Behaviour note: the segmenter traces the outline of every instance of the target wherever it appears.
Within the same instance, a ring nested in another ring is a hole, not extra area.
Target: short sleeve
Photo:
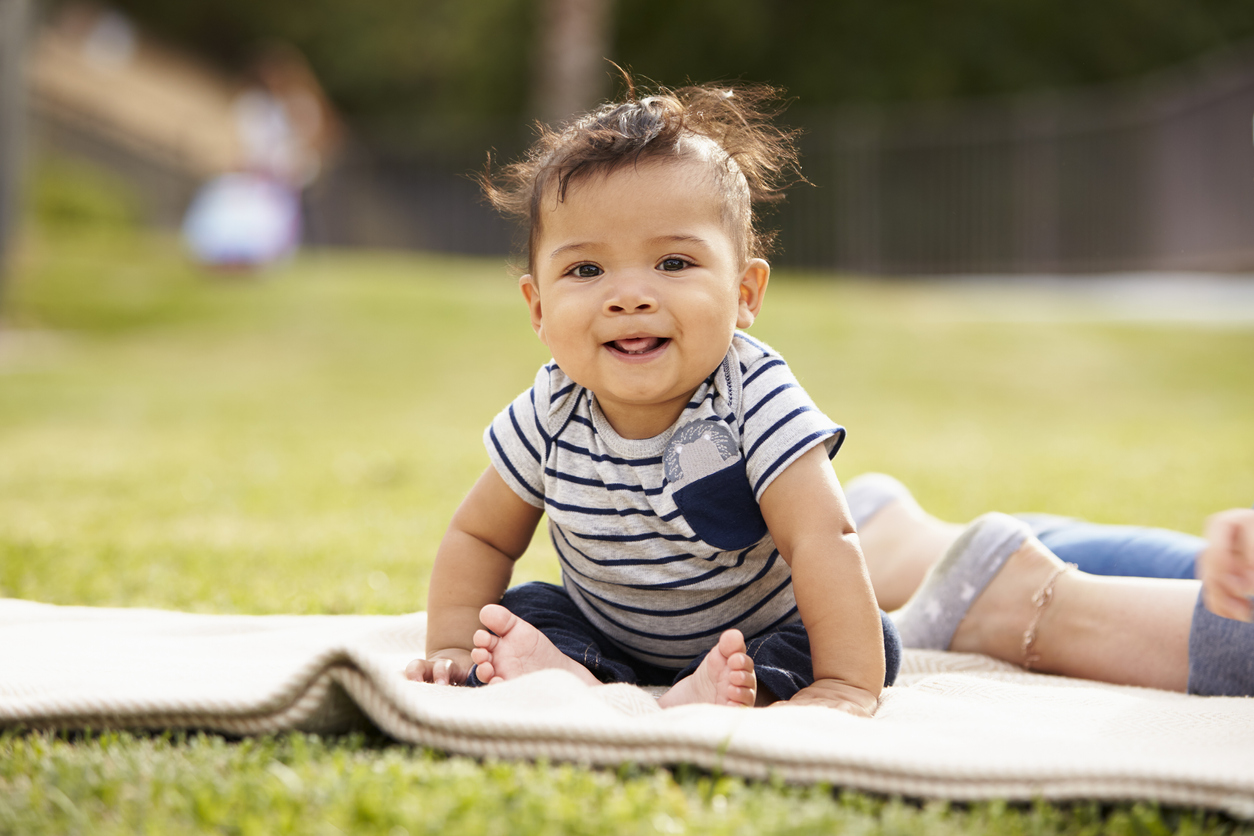
[[[769,351],[756,359],[743,372],[742,395],[743,400],[742,441],[748,475],[755,497],[760,501],[763,492],[792,462],[818,444],[824,444],[829,458],[834,457],[844,439],[845,430],[819,410],[780,356]]]
[[[507,407],[498,414],[484,433],[484,442],[492,464],[505,482],[522,500],[535,507],[544,508],[544,465],[551,442],[546,426],[549,413],[550,370],[547,365],[538,372],[533,387],[522,393]]]

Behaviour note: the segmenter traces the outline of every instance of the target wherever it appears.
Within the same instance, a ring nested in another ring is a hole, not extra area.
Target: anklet
[[[1036,610],[1029,625],[1023,634],[1022,645],[1022,661],[1021,666],[1026,670],[1032,670],[1034,664],[1040,661],[1040,655],[1032,651],[1037,639],[1037,628],[1045,610],[1052,600],[1055,584],[1059,577],[1069,570],[1078,568],[1075,563],[1067,563],[1052,574],[1040,590],[1031,599],[1036,606]]]

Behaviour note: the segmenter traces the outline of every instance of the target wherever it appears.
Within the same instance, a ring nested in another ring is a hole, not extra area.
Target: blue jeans
[[[508,589],[500,603],[519,617],[536,627],[567,656],[583,665],[603,682],[618,682],[649,686],[670,686],[695,672],[705,654],[693,660],[682,670],[667,669],[643,662],[622,651],[586,619],[562,587],[542,582],[531,582]],[[747,653],[752,658],[759,685],[781,700],[786,700],[813,682],[809,642],[804,626],[799,622],[792,622],[747,639]],[[886,661],[885,687],[895,682],[900,665],[902,648],[897,632],[890,619],[881,611]],[[481,685],[472,669],[467,685]]]
[[[1196,561],[1207,542],[1198,537],[1168,530],[1142,527],[1101,525],[1069,518],[1035,514],[1019,514],[1019,518],[1028,523],[1039,540],[1062,560],[1076,564],[1080,570],[1091,574],[1162,578],[1194,579]],[[1254,696],[1254,625],[1218,616],[1205,609],[1200,593],[1193,611],[1190,633],[1188,693],[1209,696]]]
[[[1097,524],[1073,518],[1042,514],[1019,514],[1014,515],[1029,525],[1037,538],[1063,561],[1076,564],[1081,571],[1096,575],[1191,579],[1195,577],[1195,561],[1207,543],[1202,538],[1165,529]]]

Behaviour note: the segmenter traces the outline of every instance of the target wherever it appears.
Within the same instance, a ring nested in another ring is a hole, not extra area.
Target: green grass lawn
[[[496,411],[527,386],[547,355],[532,334],[512,275],[497,261],[379,253],[312,253],[264,276],[212,275],[188,267],[173,242],[137,234],[80,232],[28,238],[0,309],[0,595],[61,604],[163,607],[217,613],[399,613],[423,609],[432,557],[448,517],[487,460],[479,436]],[[784,352],[820,407],[851,430],[835,466],[842,479],[873,468],[901,476],[938,515],[965,520],[987,510],[1043,510],[1198,531],[1207,512],[1254,500],[1254,329],[968,321],[959,299],[941,285],[844,280],[779,272],[753,334]],[[1228,832],[1242,828],[1222,817],[1141,805],[946,806],[738,780],[686,770],[593,770],[568,765],[483,763],[370,739],[280,738],[229,742],[213,736],[50,735],[0,734],[0,832],[479,833],[1097,833]],[[558,578],[555,557],[541,535],[519,565],[517,580]]]

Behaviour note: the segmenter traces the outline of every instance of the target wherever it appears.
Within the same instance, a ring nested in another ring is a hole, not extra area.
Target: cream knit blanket
[[[374,725],[396,739],[472,756],[562,759],[596,764],[685,762],[750,777],[825,782],[874,792],[955,799],[1145,799],[1220,809],[1241,817],[1254,818],[1254,699],[1204,698],[1037,675],[980,656],[909,651],[897,685],[885,691],[873,721],[813,706],[750,710],[698,705],[661,710],[647,692],[628,685],[583,686],[568,674],[549,670],[485,689],[451,688],[408,682],[400,672],[423,648],[426,616],[256,616],[202,615],[153,610],[64,607],[0,598],[0,726],[47,728],[199,728],[241,735],[293,730],[332,732]]]

